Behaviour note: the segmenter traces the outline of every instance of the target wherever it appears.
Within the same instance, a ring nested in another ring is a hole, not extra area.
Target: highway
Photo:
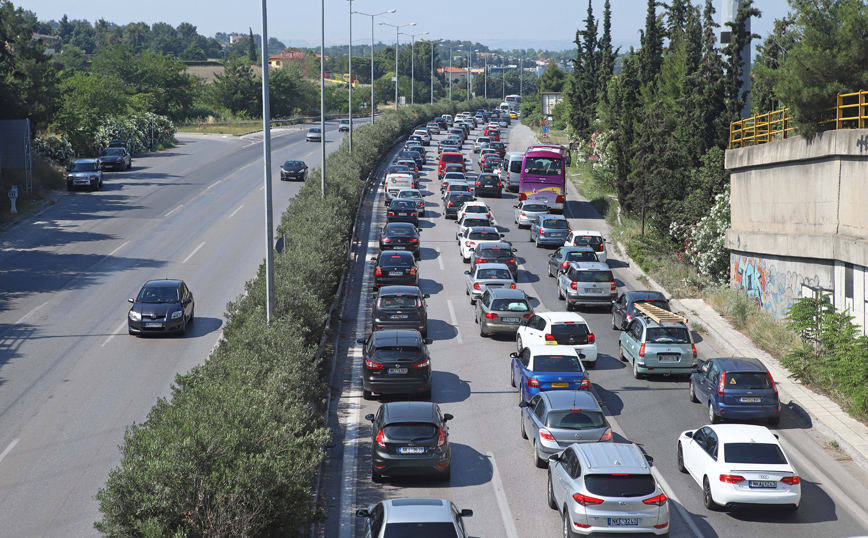
[[[175,375],[203,362],[220,337],[226,304],[242,294],[244,282],[254,277],[265,256],[262,133],[238,137],[181,134],[174,149],[135,158],[130,172],[106,172],[103,191],[64,193],[51,208],[0,235],[0,495],[0,537],[97,537],[93,523],[101,517],[94,496],[104,484],[109,470],[118,464],[125,426],[143,421],[158,398],[168,396]],[[136,295],[145,280],[168,277],[186,280],[196,299],[196,319],[184,338],[135,338],[126,333],[127,299]],[[320,165],[321,144],[304,142],[306,130],[294,127],[272,130],[272,171],[274,226],[302,183],[280,181],[279,165],[288,159],[302,159],[311,167]],[[335,121],[326,128],[327,150],[337,149],[343,138]]]
[[[360,383],[361,357],[356,340],[370,332],[371,257],[377,253],[377,231],[385,222],[381,185],[367,195],[365,227],[356,234],[361,240],[343,314],[342,344],[336,354],[344,360],[337,366],[339,401],[330,423],[338,435],[326,461],[321,496],[330,513],[327,522],[319,528],[318,536],[348,538],[364,535],[362,521],[353,512],[385,498],[430,496],[451,499],[460,509],[471,508],[475,514],[465,522],[469,536],[523,538],[562,535],[559,513],[548,508],[545,497],[546,471],[533,467],[531,445],[519,436],[518,392],[509,385],[509,353],[515,350],[514,339],[480,337],[464,286],[464,272],[469,266],[462,263],[455,238],[455,221],[443,219],[436,173],[436,135],[429,150],[422,187],[426,195],[426,216],[419,225],[422,230],[421,291],[431,294],[428,304],[433,376],[433,401],[456,418],[449,423],[452,452],[452,480],[446,485],[427,479],[401,478],[374,485],[370,478],[370,424],[362,417],[377,410],[380,401],[363,401]],[[637,381],[617,358],[618,331],[612,330],[608,308],[581,310],[595,334],[599,353],[597,368],[589,371],[594,392],[604,402],[617,442],[634,441],[654,458],[655,475],[670,498],[671,536],[701,538],[854,536],[868,534],[868,478],[861,469],[822,446],[820,437],[791,410],[785,408],[780,426],[773,428],[802,478],[802,505],[795,514],[766,510],[709,511],[702,505],[701,488],[689,477],[676,471],[675,444],[680,432],[707,424],[707,410],[688,401],[685,378],[653,378]],[[518,230],[512,221],[516,194],[505,193],[502,199],[486,198],[500,228],[518,250],[519,286],[533,297],[536,311],[563,311],[565,304],[557,299],[554,279],[546,275],[547,250],[533,247],[526,229]],[[573,229],[608,229],[589,203],[580,200],[573,189],[565,211]],[[621,290],[645,288],[608,244],[610,262]],[[530,130],[514,125],[508,132],[509,151],[524,151],[531,141]],[[696,333],[700,358],[722,355],[721,345]],[[463,151],[479,169],[468,143]]]

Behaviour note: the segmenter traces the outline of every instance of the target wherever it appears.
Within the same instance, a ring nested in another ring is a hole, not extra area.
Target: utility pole
[[[321,195],[324,200],[325,197],[326,158],[326,144],[325,121],[324,76],[324,56],[325,0],[321,0],[321,100],[320,98],[321,133]]]
[[[274,316],[274,239],[272,205],[271,164],[270,129],[270,111],[268,78],[267,29],[267,0],[262,0],[261,14],[262,18],[262,38],[261,42],[262,54],[263,135],[264,187],[265,204],[266,250],[266,321],[269,326]]]
[[[374,123],[375,116],[374,112],[375,108],[374,79],[374,29],[375,31],[374,21],[375,17],[380,15],[394,13],[397,11],[392,9],[387,11],[375,14],[370,14],[359,12],[351,12],[354,14],[358,14],[371,17],[372,30],[371,37],[371,123]]]
[[[381,22],[378,24],[393,27],[396,29],[396,46],[395,53],[396,59],[395,82],[395,110],[398,110],[398,86],[399,76],[398,74],[399,66],[398,62],[399,58],[399,42],[400,28],[408,26],[414,26],[417,24],[415,22],[402,25],[394,25],[387,23]]]
[[[352,0],[349,0],[349,16],[350,20],[349,29],[349,53],[348,60],[349,64],[348,68],[349,72],[349,102],[348,106],[349,118],[349,152],[352,153],[353,149],[352,143],[353,141],[353,115],[352,108],[353,104],[352,93],[353,87],[352,64]]]

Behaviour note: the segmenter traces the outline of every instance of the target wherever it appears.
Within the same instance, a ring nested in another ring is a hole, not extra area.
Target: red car
[[[446,165],[458,165],[465,169],[465,163],[463,154],[456,152],[443,152],[440,157],[438,168],[438,178],[442,180]],[[465,174],[466,170],[464,170]]]
[[[500,130],[492,127],[486,127],[483,133],[483,136],[489,137],[495,142],[501,142],[500,135]]]

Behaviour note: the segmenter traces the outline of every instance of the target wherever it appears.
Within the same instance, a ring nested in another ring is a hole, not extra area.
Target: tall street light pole
[[[266,0],[262,0],[261,14],[262,18],[262,38],[261,42],[262,54],[262,74],[263,116],[263,144],[265,211],[266,243],[266,296],[267,300],[266,311],[266,322],[270,325],[274,315],[274,258],[273,254],[274,240],[272,205],[271,162],[270,129],[270,110],[268,77],[267,30],[267,15]]]
[[[320,109],[321,117],[321,193],[323,200],[325,197],[326,157],[325,111],[324,86],[324,62],[325,64],[324,56],[325,0],[321,0],[321,91]]]
[[[374,104],[375,100],[374,89],[374,28],[375,30],[374,22],[374,18],[380,15],[395,13],[397,10],[391,9],[387,11],[375,14],[369,14],[355,11],[351,13],[371,17],[372,30],[371,39],[371,113],[371,122],[373,125],[374,119],[374,111],[375,107]]]
[[[353,104],[352,93],[353,87],[352,64],[352,0],[349,0],[349,42],[348,50],[349,54],[348,59],[349,64],[348,67],[349,74],[348,103],[349,129],[348,138],[349,136],[349,152],[352,153],[353,148],[352,144],[353,138],[353,115],[352,108]]]
[[[470,50],[468,53],[468,67],[467,90],[467,99],[469,102],[472,88],[471,84],[472,70],[472,53]]]
[[[501,59],[501,68],[502,90],[502,101],[505,102],[505,63],[504,59]]]
[[[423,33],[413,34],[402,33],[402,35],[408,36],[412,38],[411,51],[411,104],[414,105],[415,103],[414,96],[415,98],[415,70],[414,66],[415,52],[414,54],[415,37],[422,35],[426,35],[430,32],[421,32]]]
[[[380,25],[384,25],[396,28],[396,47],[395,52],[396,60],[395,83],[395,110],[398,110],[398,83],[399,77],[398,73],[399,67],[398,61],[399,59],[399,42],[400,28],[408,26],[414,26],[417,24],[415,22],[402,25],[394,25],[387,23],[379,22]]]

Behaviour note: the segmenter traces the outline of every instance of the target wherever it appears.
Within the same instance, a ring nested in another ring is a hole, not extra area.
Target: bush
[[[354,132],[354,152],[349,154],[347,141],[327,158],[326,197],[320,194],[320,172],[315,170],[283,215],[278,232],[286,235],[286,249],[275,257],[275,316],[270,325],[266,324],[264,264],[254,279],[245,284],[245,295],[228,305],[223,338],[206,362],[174,380],[171,398],[159,400],[143,424],[134,424],[126,430],[120,466],[110,472],[106,485],[96,494],[103,516],[95,528],[111,537],[205,537],[273,536],[290,537],[306,535],[305,528],[323,514],[313,506],[313,488],[317,467],[324,457],[323,446],[331,436],[321,416],[325,390],[314,357],[339,280],[347,265],[346,247],[365,180],[396,138],[409,134],[415,126],[443,114],[456,113],[455,103],[444,101],[407,110],[385,112],[374,125],[362,125]],[[462,104],[461,109],[479,107],[487,104],[481,99]]]
[[[119,139],[128,141],[130,153],[134,155],[152,151],[160,147],[172,147],[177,143],[175,136],[177,130],[173,123],[167,117],[151,113],[137,113],[124,118],[105,117],[99,124],[94,138],[93,145],[94,154],[101,148],[106,148],[111,140]]]
[[[65,138],[54,136],[50,136],[44,138],[38,137],[33,140],[33,150],[40,155],[62,166],[69,165],[76,156],[71,143]]]

